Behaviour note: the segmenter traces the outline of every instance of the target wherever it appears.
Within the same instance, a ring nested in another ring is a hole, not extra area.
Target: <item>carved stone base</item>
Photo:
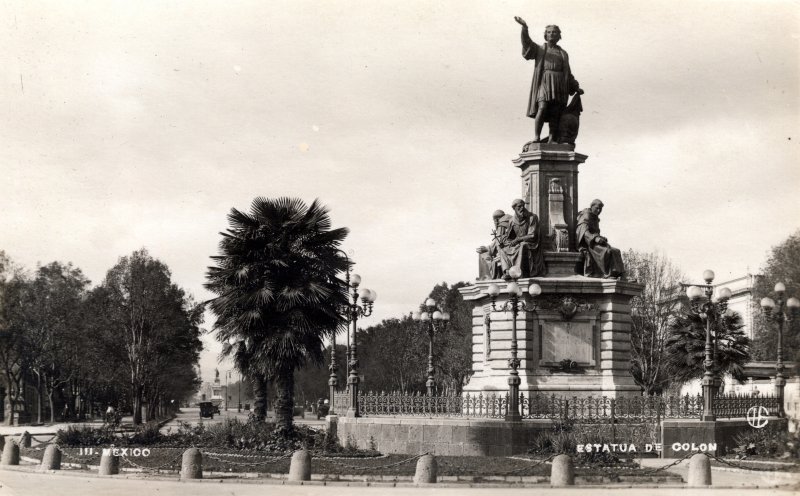
[[[607,280],[571,275],[572,276],[522,279],[518,281],[527,309],[518,313],[516,322],[521,384],[518,389],[523,393],[554,394],[558,396],[602,396],[615,397],[641,394],[630,373],[630,299],[641,292],[642,286],[628,281]],[[494,280],[478,282],[460,290],[465,300],[473,302],[473,376],[464,388],[465,392],[475,393],[483,391],[504,392],[508,390],[509,364],[513,324],[511,312],[493,311],[487,289],[493,282],[502,288],[495,305],[498,309],[507,299],[506,282]],[[542,294],[534,299],[527,294],[527,287],[534,282],[542,287]],[[561,365],[566,359],[576,364],[567,371],[562,369]],[[569,253],[563,258],[574,263],[576,254]]]
[[[548,277],[564,277],[582,274],[576,270],[581,260],[581,254],[573,252],[545,252],[544,256]]]
[[[560,152],[569,151],[574,151],[575,147],[575,144],[563,143],[550,143],[529,141],[523,147],[522,152],[524,153],[538,151]]]
[[[522,183],[521,196],[531,212],[538,216],[542,225],[542,239],[553,240],[555,225],[551,225],[554,219],[563,220],[564,224],[557,227],[566,230],[568,239],[558,243],[549,243],[554,246],[545,245],[547,250],[560,249],[567,251],[576,251],[575,230],[578,211],[578,168],[588,157],[574,151],[574,145],[564,144],[528,143],[517,159],[513,160],[514,165],[519,168]],[[557,201],[552,204],[556,211],[550,217],[551,200],[550,196],[554,180],[557,184]]]

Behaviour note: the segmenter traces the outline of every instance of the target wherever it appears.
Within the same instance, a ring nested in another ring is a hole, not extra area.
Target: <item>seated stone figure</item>
[[[490,245],[478,247],[476,251],[480,254],[479,263],[479,279],[498,279],[502,277],[503,271],[507,269],[508,264],[503,264],[503,259],[506,258],[503,249],[507,238],[511,223],[512,217],[502,210],[498,210],[493,213],[493,220],[495,228],[492,232],[493,238]]]
[[[577,219],[576,238],[579,251],[583,252],[585,257],[584,266],[584,275],[589,277],[618,278],[624,277],[625,270],[619,250],[610,246],[606,238],[600,235],[599,216],[604,206],[601,200],[596,199],[591,202],[590,208],[585,209],[580,212]]]
[[[515,213],[512,221],[505,248],[503,250],[511,266],[519,268],[523,277],[537,277],[546,275],[547,271],[544,260],[539,221],[538,216],[527,209],[523,200],[518,199],[511,203]],[[507,267],[504,272],[508,271]]]

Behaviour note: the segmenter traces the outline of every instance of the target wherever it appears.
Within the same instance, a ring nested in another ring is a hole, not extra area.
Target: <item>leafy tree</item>
[[[360,370],[365,376],[364,389],[376,392],[385,392],[398,391],[406,393],[420,391],[424,391],[427,372],[427,335],[419,330],[418,325],[409,314],[399,319],[386,319],[375,325],[358,331],[358,357],[362,365]]]
[[[401,318],[388,319],[359,332],[359,361],[363,364],[361,369],[365,377],[365,388],[377,392],[381,391],[422,392],[426,390],[428,346],[428,334],[409,314]],[[450,286],[446,283],[437,284],[425,299],[430,298],[437,302],[437,306],[450,314],[450,323],[444,331],[435,334],[433,349],[436,385],[440,393],[459,394],[464,383],[472,372],[472,306],[464,301],[458,289],[467,285],[464,281]]]
[[[54,262],[37,269],[34,279],[23,284],[20,296],[20,324],[24,329],[25,366],[36,378],[39,397],[37,412],[37,421],[42,422],[42,396],[47,395],[50,413],[50,422],[55,422],[55,410],[54,395],[58,389],[68,385],[75,377],[86,337],[81,324],[81,305],[89,280],[84,277],[81,270],[69,264]],[[69,409],[75,402],[66,402]]]
[[[338,312],[339,306],[347,303],[346,286],[336,275],[347,268],[348,261],[336,251],[348,232],[346,228],[332,229],[327,209],[316,200],[309,207],[299,199],[289,198],[270,199],[259,197],[252,202],[249,214],[233,208],[228,216],[229,229],[221,234],[220,255],[211,258],[218,264],[208,269],[206,288],[218,296],[208,302],[217,319],[215,327],[217,340],[228,345],[223,347],[222,356],[232,355],[237,368],[257,384],[256,389],[263,393],[267,380],[274,380],[277,390],[275,409],[279,428],[291,430],[294,401],[294,371],[307,363],[322,364],[324,357],[323,340],[346,322]]]
[[[166,414],[167,409],[172,410],[178,407],[171,401],[178,401],[188,395],[192,395],[199,389],[201,382],[193,365],[197,363],[202,350],[201,333],[199,326],[203,321],[204,305],[195,303],[182,289],[173,286],[170,297],[175,307],[167,315],[168,319],[155,345],[155,352],[151,358],[150,369],[154,372],[149,375],[145,390],[148,405],[147,418],[152,419]]]
[[[757,303],[764,297],[768,296],[775,299],[774,287],[776,283],[781,282],[786,286],[785,299],[793,296],[800,298],[800,230],[790,236],[782,243],[772,248],[771,252],[765,264],[762,268],[762,276],[756,279],[754,291],[754,299]],[[777,347],[777,324],[766,320],[765,316],[759,308],[755,322],[753,350],[754,359],[773,361],[777,359],[776,353]],[[796,316],[791,322],[784,324],[783,337],[783,348],[784,360],[792,361],[800,363],[800,316]],[[800,369],[794,372],[799,373]]]
[[[668,373],[674,381],[681,383],[702,377],[704,373],[703,361],[705,356],[706,324],[698,314],[688,311],[677,316],[671,326],[665,347]],[[712,337],[714,345],[714,367],[711,371],[719,377],[729,372],[741,384],[747,379],[743,367],[750,359],[750,339],[744,334],[741,316],[737,312],[729,311],[721,319],[712,322]]]
[[[23,270],[15,264],[4,252],[0,250],[0,372],[3,376],[11,414],[6,418],[8,425],[12,425],[14,413],[22,392],[22,384],[24,372],[23,359],[25,355],[24,338],[24,314],[21,304],[27,281],[27,277]]]
[[[646,395],[661,394],[669,386],[670,378],[666,365],[665,348],[673,316],[681,306],[680,282],[683,278],[680,270],[664,255],[657,253],[648,253],[629,250],[625,257],[629,277],[644,285],[642,294],[631,299],[631,372],[635,380]]]
[[[329,394],[329,388],[328,381],[330,377],[330,346],[324,350],[324,361],[321,366],[311,365],[307,365],[304,369],[299,369],[296,373],[295,390],[295,398],[302,402],[315,402],[320,398],[328,398]],[[346,357],[346,346],[338,343],[336,347],[337,365],[337,375],[340,391],[346,383],[347,372]]]
[[[97,294],[105,299],[102,303],[107,309],[109,329],[123,345],[131,390],[134,424],[142,423],[142,403],[148,393],[151,401],[159,399],[160,377],[172,378],[175,371],[165,365],[181,363],[189,368],[196,362],[200,347],[198,326],[202,321],[202,306],[194,304],[181,288],[171,282],[171,273],[166,265],[150,256],[147,250],[143,249],[123,258],[107,273],[102,292]],[[197,381],[189,378],[189,385]]]
[[[83,390],[89,402],[99,404],[100,414],[107,405],[113,405],[121,410],[129,410],[128,397],[131,389],[129,369],[127,365],[128,356],[125,347],[120,346],[119,330],[112,318],[110,292],[108,287],[101,285],[89,291],[84,303],[84,331],[88,339],[84,341],[83,358],[79,364],[77,373]]]
[[[464,301],[459,289],[469,284],[465,282],[460,282],[450,286],[444,282],[434,287],[428,297],[436,300],[439,307],[450,314],[450,321],[448,326],[443,332],[435,334],[434,341],[434,357],[437,373],[437,386],[442,393],[460,394],[463,386],[472,373],[472,305]]]

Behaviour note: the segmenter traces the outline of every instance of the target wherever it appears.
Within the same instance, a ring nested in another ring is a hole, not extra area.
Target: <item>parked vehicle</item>
[[[200,412],[200,418],[209,418],[213,419],[214,413],[219,413],[219,409],[211,402],[199,402]]]

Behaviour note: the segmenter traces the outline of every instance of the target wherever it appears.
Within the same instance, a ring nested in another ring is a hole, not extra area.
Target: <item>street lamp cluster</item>
[[[428,367],[428,374],[426,383],[427,393],[431,397],[435,391],[435,379],[434,381],[435,370],[433,362],[433,341],[435,333],[444,331],[449,324],[450,316],[448,312],[443,312],[437,308],[436,302],[432,298],[428,298],[425,303],[425,309],[422,311],[417,311],[412,314],[413,320],[417,322],[422,330],[427,332],[429,340]]]
[[[795,315],[800,307],[800,299],[793,297],[784,300],[784,294],[786,290],[784,283],[779,282],[773,287],[776,294],[777,301],[769,297],[765,297],[761,299],[760,304],[766,315],[768,321],[776,322],[778,326],[777,355],[775,384],[778,403],[778,415],[784,417],[784,389],[786,382],[783,373],[784,368],[783,357],[783,336],[784,322],[790,325]]]
[[[686,293],[691,302],[691,308],[706,322],[706,341],[705,346],[704,373],[702,381],[704,401],[702,420],[716,420],[713,411],[713,398],[715,382],[719,379],[714,377],[713,368],[714,362],[712,338],[711,330],[715,323],[720,324],[722,319],[729,311],[727,306],[732,294],[731,290],[725,287],[720,288],[714,300],[712,283],[715,276],[713,271],[707,269],[702,276],[706,283],[704,287],[692,286],[687,288]],[[762,298],[760,305],[764,311],[768,321],[775,322],[778,326],[777,354],[775,383],[778,406],[778,415],[784,417],[784,389],[786,382],[783,373],[784,369],[783,356],[783,337],[784,323],[791,324],[792,319],[800,308],[800,300],[794,297],[784,299],[785,287],[784,283],[778,282],[774,288],[777,301],[769,297]]]
[[[347,296],[353,301],[340,306],[339,311],[344,317],[348,325],[347,344],[347,353],[349,406],[346,415],[352,417],[358,417],[358,387],[359,381],[357,351],[357,322],[360,317],[367,317],[371,315],[373,310],[373,306],[378,294],[373,290],[365,288],[358,289],[361,283],[361,277],[357,274],[350,275],[350,268],[349,257],[346,272],[346,287],[353,292]],[[332,336],[329,386],[330,390],[329,399],[329,413],[334,413],[334,400],[338,385],[336,356],[335,352],[336,344],[336,331]],[[352,324],[352,342],[350,335],[349,325]],[[348,257],[343,251],[339,250],[343,254]],[[362,304],[358,303],[360,298]]]
[[[511,371],[508,378],[509,392],[509,403],[505,419],[511,421],[520,421],[522,417],[519,406],[519,387],[521,382],[518,371],[521,361],[518,357],[517,326],[517,316],[520,311],[532,311],[536,309],[535,301],[527,302],[520,300],[523,292],[518,283],[521,272],[518,267],[512,267],[507,271],[512,280],[507,284],[506,289],[509,299],[498,307],[495,300],[501,291],[498,285],[492,284],[486,289],[492,301],[492,311],[512,311],[512,330],[511,357],[508,362]],[[542,290],[538,284],[530,283],[527,291],[531,297],[535,298],[541,294]]]
[[[702,287],[695,285],[690,286],[685,290],[690,301],[691,309],[706,323],[706,335],[704,355],[704,373],[702,381],[704,406],[701,420],[706,421],[715,421],[713,410],[713,396],[715,392],[716,378],[713,370],[714,362],[714,346],[712,342],[712,327],[722,325],[722,320],[728,311],[727,306],[732,293],[730,289],[726,287],[721,288],[714,299],[714,289],[712,285],[715,275],[713,271],[707,269],[703,274],[703,278],[706,284]]]

